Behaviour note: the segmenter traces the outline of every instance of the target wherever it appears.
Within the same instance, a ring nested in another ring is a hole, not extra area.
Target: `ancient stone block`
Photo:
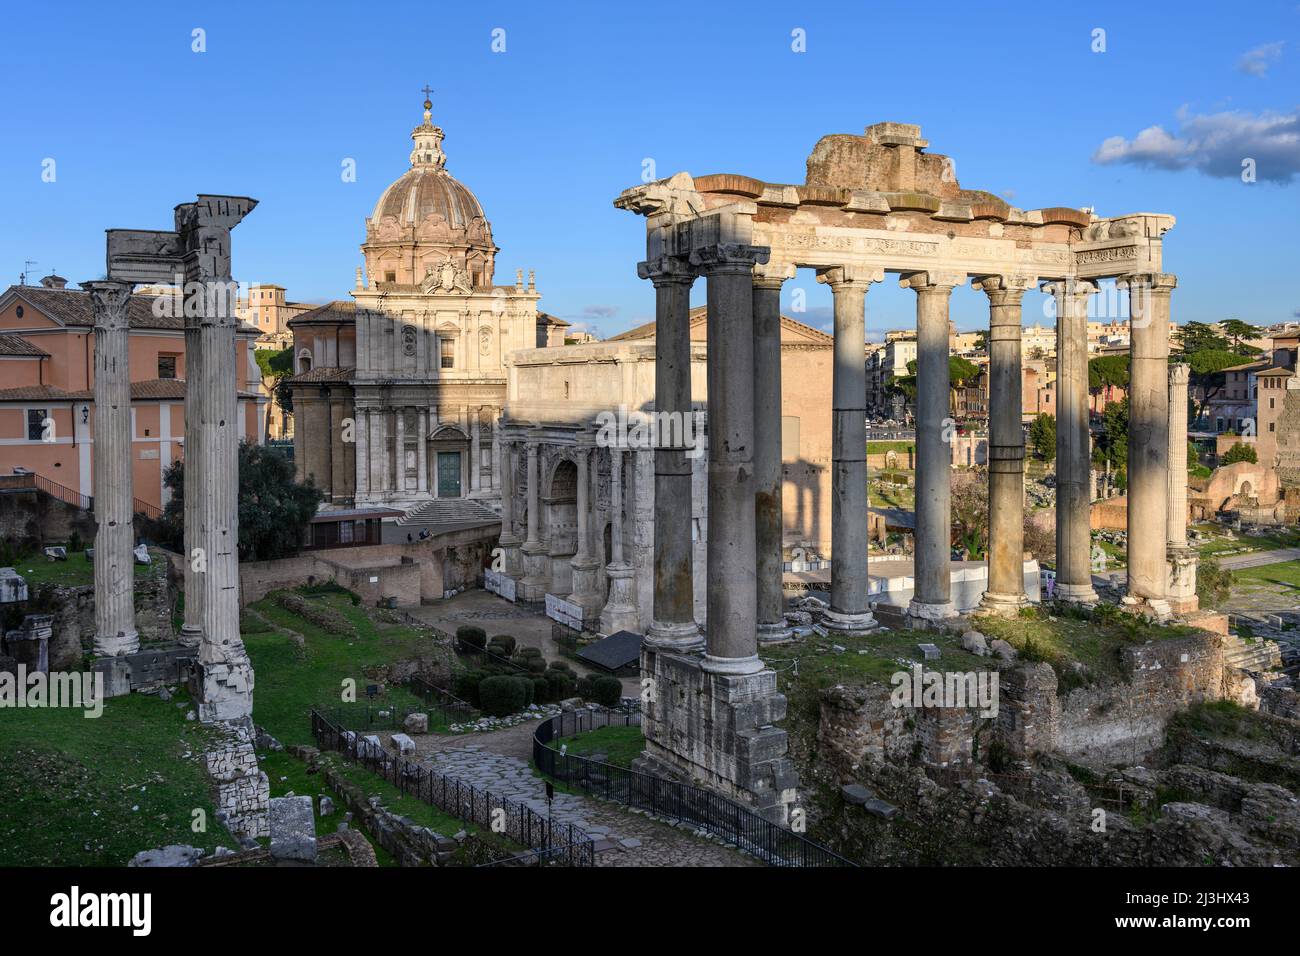
[[[270,799],[270,853],[274,859],[312,863],[316,861],[317,848],[312,799],[307,796],[296,796]]]

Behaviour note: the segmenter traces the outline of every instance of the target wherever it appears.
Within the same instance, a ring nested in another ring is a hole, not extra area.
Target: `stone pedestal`
[[[624,563],[606,565],[606,575],[610,585],[608,600],[600,614],[599,632],[605,636],[621,630],[638,631],[638,612],[634,603],[633,586],[635,571],[631,565]]]
[[[1166,599],[1172,613],[1180,616],[1193,613],[1199,610],[1199,600],[1196,590],[1199,555],[1196,549],[1188,546],[1167,548],[1168,587]]]
[[[707,671],[700,659],[644,647],[641,660],[642,676],[650,679],[648,698],[642,700],[643,730],[646,740],[646,758],[655,766],[690,781],[695,781],[742,802],[770,821],[786,826],[790,809],[797,797],[798,775],[787,755],[787,733],[773,725],[786,715],[786,698],[777,691],[776,674],[769,670],[737,675]]]

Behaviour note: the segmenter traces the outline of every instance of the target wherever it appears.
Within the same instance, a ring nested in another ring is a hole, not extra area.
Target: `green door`
[[[439,498],[456,497],[461,497],[461,456],[459,452],[438,452],[437,457],[437,494]]]

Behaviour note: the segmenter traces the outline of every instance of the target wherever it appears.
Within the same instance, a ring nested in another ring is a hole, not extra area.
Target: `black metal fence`
[[[688,823],[738,847],[770,865],[805,867],[852,867],[858,865],[811,840],[762,817],[738,803],[711,791],[560,751],[552,743],[558,738],[607,726],[640,725],[640,713],[578,710],[565,713],[539,724],[533,739],[534,764],[543,774],[590,795],[646,811],[658,817]]]
[[[594,842],[581,830],[570,824],[557,823],[526,806],[471,786],[388,752],[365,741],[361,734],[345,728],[314,708],[311,715],[313,737],[320,749],[338,752],[382,777],[400,790],[461,819],[484,827],[534,851],[535,860],[547,865],[594,866]]]
[[[408,680],[407,689],[413,694],[423,700],[428,714],[431,718],[438,717],[440,722],[449,724],[469,719],[476,714],[476,709],[468,702],[416,675]]]

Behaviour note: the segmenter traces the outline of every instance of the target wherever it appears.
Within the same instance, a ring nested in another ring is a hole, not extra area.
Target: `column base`
[[[1154,619],[1159,622],[1168,621],[1173,615],[1173,611],[1168,601],[1162,598],[1146,598],[1134,595],[1127,594],[1121,598],[1120,606],[1124,610],[1133,614]]]
[[[140,650],[139,636],[136,630],[114,635],[95,635],[93,642],[93,653],[99,657],[119,657],[136,653]]]
[[[518,581],[518,597],[522,600],[530,602],[544,601],[549,584],[549,577],[542,566],[549,551],[545,545],[535,542],[525,542],[521,547],[525,576]]]
[[[860,613],[846,613],[828,609],[823,615],[820,624],[827,630],[846,632],[860,632],[874,629],[879,626],[870,610]]]
[[[952,602],[933,603],[923,602],[914,598],[909,603],[907,614],[909,625],[912,629],[924,629],[957,616],[957,612]]]
[[[1065,584],[1058,582],[1055,586],[1053,596],[1057,600],[1081,604],[1095,604],[1099,602],[1099,597],[1091,585]]]
[[[606,573],[610,581],[610,589],[609,598],[600,616],[599,632],[607,636],[621,630],[638,631],[638,610],[631,600],[631,583],[636,571],[628,564],[611,565],[607,566]]]
[[[687,653],[702,649],[706,643],[698,625],[693,622],[687,623],[671,623],[654,621],[651,625],[644,640],[644,645],[651,648],[676,653]]]
[[[1013,618],[1017,616],[1022,608],[1029,606],[1030,602],[1025,594],[1009,594],[986,591],[983,595],[977,612],[1002,617]]]
[[[202,635],[202,631],[200,627],[191,625],[183,625],[177,636],[178,642],[186,646],[196,647],[201,643]]]
[[[761,661],[757,655],[741,658],[730,658],[716,657],[705,653],[701,665],[702,670],[710,673],[728,675],[745,675],[758,673],[766,669],[766,665]]]
[[[757,634],[759,644],[768,645],[787,643],[793,640],[794,632],[787,622],[783,619],[777,622],[758,623]]]
[[[1199,560],[1199,554],[1195,549],[1184,546],[1170,546],[1167,550],[1167,568],[1166,599],[1174,613],[1180,615],[1193,613],[1199,609],[1199,601],[1196,591],[1196,583]]]

